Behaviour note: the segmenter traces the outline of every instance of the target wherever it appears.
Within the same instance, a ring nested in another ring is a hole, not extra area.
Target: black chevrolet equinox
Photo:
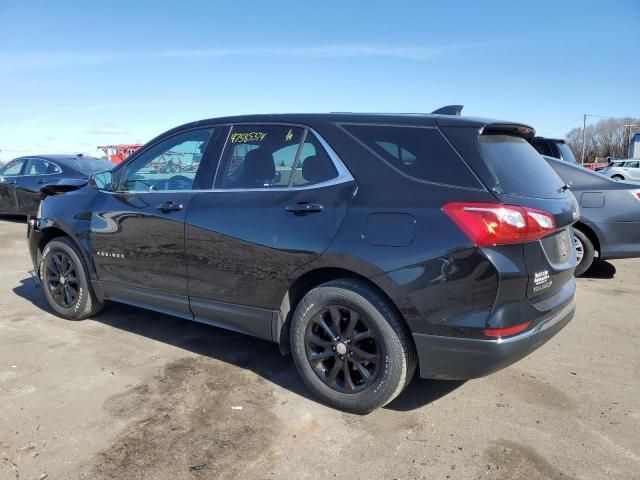
[[[61,182],[47,187],[37,215],[29,221],[29,249],[47,302],[60,317],[76,320],[96,315],[107,301],[121,302],[256,336],[277,343],[283,353],[290,353],[304,382],[323,402],[348,412],[365,413],[387,404],[403,390],[418,367],[421,378],[466,379],[486,375],[517,361],[547,341],[570,321],[574,312],[576,258],[571,225],[579,218],[577,203],[565,185],[529,143],[535,130],[522,124],[448,114],[446,109],[429,114],[289,114],[225,117],[188,123],[158,136],[110,172],[94,174],[85,186]],[[169,174],[163,164],[179,165]]]

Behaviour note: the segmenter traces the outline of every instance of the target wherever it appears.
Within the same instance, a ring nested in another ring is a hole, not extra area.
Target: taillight
[[[632,191],[632,193],[637,200],[640,200],[640,190],[634,190],[636,191]]]
[[[468,203],[456,202],[444,205],[443,210],[470,239],[478,246],[489,246],[501,244],[523,243],[540,239],[556,231],[555,219],[553,215],[545,211],[524,207],[500,204],[486,203]]]

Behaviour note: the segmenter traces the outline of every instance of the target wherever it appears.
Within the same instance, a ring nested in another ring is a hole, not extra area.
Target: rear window
[[[496,134],[486,134],[479,137],[481,154],[485,162],[499,181],[499,188],[502,193],[543,198],[563,198],[560,188],[563,184],[555,172],[530,144],[523,138],[510,135]]]
[[[558,143],[557,145],[560,151],[562,158],[564,161],[570,163],[575,164],[577,163],[574,155],[573,152],[569,146],[565,143]]]
[[[104,171],[111,170],[115,165],[110,161],[101,159],[84,157],[80,157],[80,158],[72,160],[67,161],[66,164],[70,167],[79,171],[87,174],[96,173]]]
[[[389,165],[405,174],[417,179],[436,183],[474,188],[482,188],[477,179],[465,163],[452,148],[437,128],[432,128],[401,126],[357,125],[342,125],[342,127]]]

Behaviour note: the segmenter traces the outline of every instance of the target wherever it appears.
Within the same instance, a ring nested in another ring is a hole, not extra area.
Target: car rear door
[[[90,234],[94,260],[101,283],[107,297],[133,304],[152,305],[155,309],[191,318],[187,296],[187,281],[184,245],[184,222],[187,207],[199,185],[201,171],[205,171],[203,156],[213,136],[214,129],[195,129],[174,135],[142,149],[116,172],[117,188],[112,192],[99,192],[92,214]],[[189,170],[178,173],[160,172],[155,167],[159,162],[180,156],[183,165],[189,165]]]
[[[354,193],[355,182],[333,150],[311,130],[301,126],[264,124],[260,125],[236,125],[231,127],[224,144],[220,146],[221,156],[212,189],[198,193],[188,207],[186,222],[186,244],[190,307],[197,320],[219,324],[264,338],[271,339],[271,317],[277,295],[286,279],[294,270],[318,257],[327,249],[344,218],[348,204]]]
[[[16,184],[26,164],[26,159],[22,158],[8,162],[0,171],[0,213],[7,214],[15,214],[19,213],[16,193]]]

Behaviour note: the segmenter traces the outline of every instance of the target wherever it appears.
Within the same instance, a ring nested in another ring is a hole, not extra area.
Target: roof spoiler
[[[462,111],[464,107],[463,105],[447,105],[436,110],[430,113],[436,115],[451,115],[460,116]]]

